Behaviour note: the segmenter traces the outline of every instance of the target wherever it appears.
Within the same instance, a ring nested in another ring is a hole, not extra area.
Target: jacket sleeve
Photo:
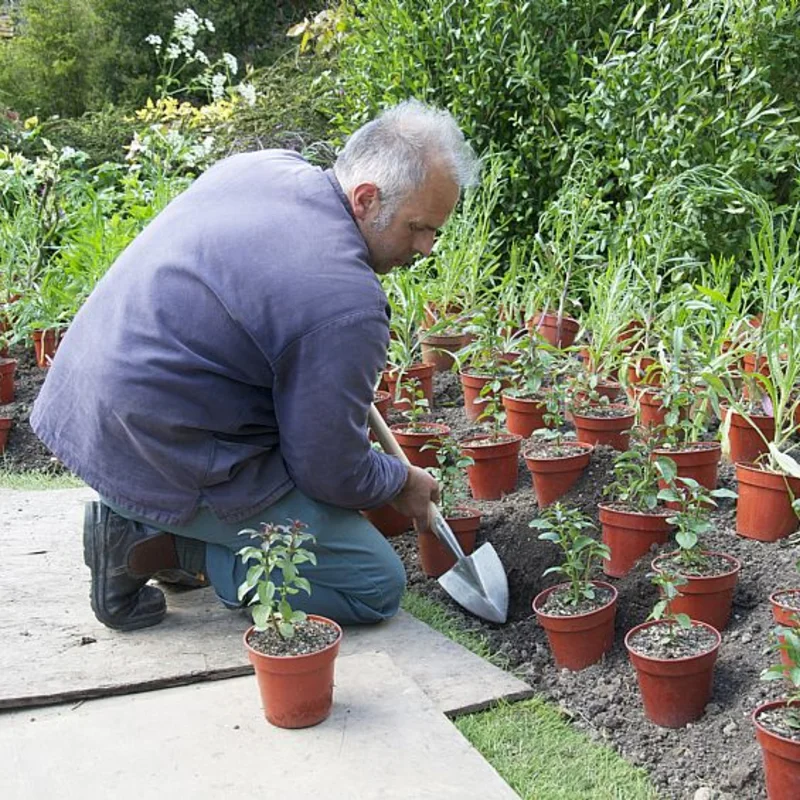
[[[370,445],[367,427],[368,407],[373,400],[375,378],[385,364],[388,330],[385,315],[374,310],[352,313],[325,323],[289,344],[273,363],[274,374],[273,397],[282,453],[289,475],[300,490],[314,499],[344,508],[366,509],[378,506],[393,498],[403,487],[407,473],[406,467],[396,458],[373,450]]]

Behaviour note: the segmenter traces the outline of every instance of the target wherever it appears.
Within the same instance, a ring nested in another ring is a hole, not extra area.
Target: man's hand
[[[432,476],[422,468],[409,465],[407,478],[402,490],[390,501],[390,505],[402,514],[413,519],[415,528],[418,532],[431,529],[432,521],[429,515],[429,507],[430,501],[437,505],[440,501],[440,489],[438,484]]]

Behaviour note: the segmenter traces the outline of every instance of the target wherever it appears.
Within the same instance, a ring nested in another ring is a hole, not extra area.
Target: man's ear
[[[380,202],[379,188],[373,183],[363,183],[358,185],[352,190],[351,199],[351,203],[353,214],[359,221],[363,221],[372,213],[377,212]]]

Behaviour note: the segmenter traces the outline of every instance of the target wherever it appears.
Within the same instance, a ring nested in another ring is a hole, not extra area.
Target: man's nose
[[[419,231],[415,237],[414,244],[414,250],[421,255],[426,257],[431,253],[435,238],[435,231]]]

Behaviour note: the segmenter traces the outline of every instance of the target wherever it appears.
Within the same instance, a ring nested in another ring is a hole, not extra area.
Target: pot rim
[[[649,620],[636,626],[628,631],[624,638],[624,643],[627,651],[644,660],[656,663],[685,663],[708,655],[717,651],[721,644],[721,635],[719,631],[710,624],[697,620],[690,620],[693,627],[694,626],[704,627],[713,632],[716,637],[716,644],[709,649],[696,654],[679,658],[660,658],[646,655],[630,646],[629,641],[633,634],[648,627],[652,627],[658,625],[667,624],[662,620]]]
[[[761,467],[754,462],[735,462],[735,468],[737,472],[741,469],[746,472],[758,473],[764,475],[777,477],[782,479],[793,480],[800,480],[788,474]],[[737,480],[739,480],[738,473],[737,475]]]
[[[398,379],[395,376],[402,372],[405,376],[410,373],[433,372],[433,365],[426,364],[420,361],[417,361],[412,364],[405,367],[388,367],[382,371],[386,374],[388,379],[394,380]]]
[[[539,462],[543,462],[566,461],[572,459],[579,458],[585,455],[591,455],[595,448],[595,445],[587,443],[574,441],[570,441],[562,443],[568,447],[573,448],[577,451],[573,454],[562,456],[554,456],[544,457],[528,456],[526,450],[522,450],[522,456],[526,461]]]
[[[452,430],[446,423],[426,422],[420,424],[428,427],[433,430],[420,431],[406,430],[406,428],[410,427],[412,423],[397,423],[389,427],[394,434],[398,433],[405,436],[429,436],[433,433],[438,433],[449,434]]]
[[[291,660],[300,661],[314,657],[329,651],[340,643],[343,637],[343,631],[340,625],[331,619],[320,615],[312,614],[308,614],[307,619],[325,623],[335,628],[338,634],[336,639],[325,647],[319,650],[309,653],[294,655],[273,655],[264,653],[254,648],[249,644],[248,639],[251,633],[255,631],[255,625],[250,625],[243,635],[244,644],[248,651],[262,658],[278,661],[289,661]]]
[[[597,505],[598,509],[607,511],[611,513],[634,517],[660,518],[665,519],[674,514],[674,511],[664,508],[665,511],[670,513],[653,513],[630,511],[614,508],[609,505],[610,504],[600,503]]]
[[[787,738],[764,727],[758,720],[758,715],[765,710],[772,710],[773,708],[784,707],[792,704],[788,703],[784,698],[779,700],[772,700],[761,704],[752,712],[750,716],[753,723],[761,732],[770,737],[800,749],[800,743],[796,740]]]
[[[540,598],[548,596],[556,590],[564,586],[568,586],[570,582],[563,582],[542,590],[534,597],[531,607],[535,614],[540,615],[548,619],[570,619],[575,620],[588,617],[598,613],[606,609],[616,602],[618,598],[618,590],[611,584],[601,580],[593,580],[588,581],[593,585],[609,589],[612,591],[612,596],[608,602],[601,606],[593,610],[572,615],[559,615],[549,614],[537,608],[537,602]]]
[[[680,572],[676,573],[692,581],[717,580],[740,572],[741,568],[741,561],[737,558],[729,554],[718,551],[704,551],[700,551],[704,555],[710,555],[723,557],[733,563],[733,567],[729,571],[712,575],[690,575]],[[656,565],[659,560],[672,556],[680,552],[678,549],[667,553],[662,553],[651,561],[651,567],[656,571],[660,571]]]
[[[495,446],[508,445],[514,443],[521,442],[524,438],[519,434],[515,434],[508,432],[503,432],[499,441],[483,442],[485,443],[470,446],[470,442],[480,442],[484,440],[492,438],[491,434],[479,434],[474,436],[470,436],[463,441],[459,442],[461,449],[471,449],[475,448],[479,449],[486,446]]]
[[[770,594],[769,599],[770,603],[780,608],[800,614],[800,609],[797,609],[784,605],[779,601],[775,599],[778,595],[793,594],[800,595],[800,588],[791,588],[789,589],[782,589],[776,590]]]
[[[721,442],[713,441],[695,441],[685,443],[685,448],[679,447],[672,449],[665,447],[659,447],[653,448],[652,453],[656,455],[680,455],[685,454],[690,455],[694,453],[702,452],[721,451]],[[692,450],[686,448],[692,447]]]
[[[608,417],[589,414],[572,411],[573,417],[577,419],[586,419],[610,421],[618,422],[627,420],[629,418],[635,418],[636,413],[634,409],[626,404],[613,403],[605,406],[597,406],[604,408],[610,408],[625,409],[626,413],[623,415]],[[587,408],[592,408],[592,405]]]

